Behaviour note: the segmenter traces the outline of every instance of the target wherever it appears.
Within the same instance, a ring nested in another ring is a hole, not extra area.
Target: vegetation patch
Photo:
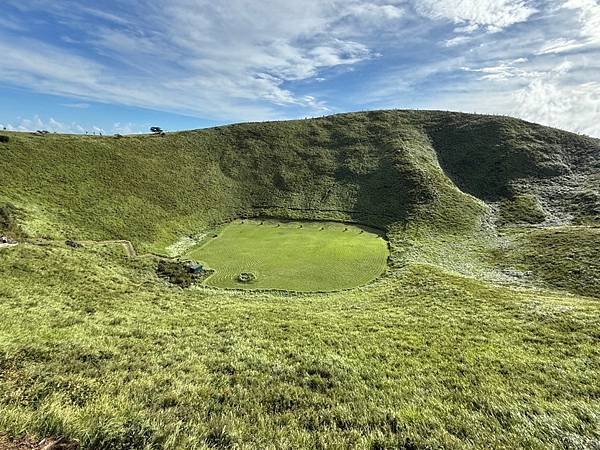
[[[76,136],[4,132],[11,141],[1,145],[0,206],[9,203],[0,214],[3,230],[15,234],[27,231],[30,238],[0,253],[0,444],[4,438],[62,436],[86,449],[287,448],[433,449],[595,449],[600,441],[600,356],[599,245],[597,228],[504,228],[502,224],[530,224],[543,219],[539,204],[548,216],[567,223],[571,219],[597,227],[600,208],[600,141],[510,118],[431,111],[371,111],[304,120],[243,124],[155,136]],[[172,259],[156,260],[157,253],[206,263],[201,267]],[[387,242],[379,234],[343,222],[366,224],[385,231]],[[202,283],[235,289],[180,288]],[[253,273],[257,279],[247,284],[239,280],[240,273]],[[488,213],[498,204],[501,218],[493,223]],[[243,221],[246,217],[270,217],[279,221]],[[76,251],[64,244],[67,239],[84,244]]]
[[[226,288],[274,289],[301,291],[327,291],[350,288],[365,284],[382,274],[386,270],[388,253],[387,243],[380,235],[355,226],[337,223],[303,222],[283,222],[246,220],[231,223],[223,227],[217,238],[213,238],[188,254],[191,258],[202,261],[216,272],[205,281],[207,285]]]
[[[556,228],[525,230],[511,230],[509,235],[513,240],[512,245],[500,251],[500,259],[506,267],[513,267],[522,271],[531,271],[533,275],[549,286],[565,290],[582,295],[592,296],[600,298],[600,228],[586,227],[563,227]]]
[[[294,121],[243,124],[156,136],[127,136],[122,138],[49,134],[43,138],[25,133],[6,133],[11,141],[3,148],[0,169],[0,199],[16,202],[34,214],[25,214],[23,228],[58,239],[129,239],[140,252],[166,253],[166,248],[182,236],[243,216],[261,216],[300,220],[325,220],[359,222],[382,228],[395,224],[409,225],[420,224],[458,232],[474,230],[486,210],[481,201],[500,201],[511,196],[513,184],[518,183],[523,193],[549,179],[564,188],[559,196],[552,188],[535,191],[546,208],[552,198],[578,194],[586,185],[586,199],[598,198],[598,183],[591,178],[597,172],[599,141],[509,118],[428,111],[373,111]],[[589,203],[569,201],[564,202],[565,214],[590,216]],[[560,182],[565,174],[576,180],[574,187]]]
[[[19,213],[17,208],[10,204],[0,204],[0,235],[2,235],[14,239],[19,239],[25,236],[23,231],[17,221],[17,217]]]
[[[535,195],[527,194],[521,194],[505,199],[500,202],[499,211],[499,222],[504,225],[507,224],[537,224],[542,222],[546,219],[546,215],[542,206]]]
[[[254,274],[250,272],[243,272],[239,274],[238,279],[240,282],[245,283],[249,283],[255,280],[256,278],[255,274]]]
[[[322,448],[545,449],[557,447],[592,449],[600,438],[598,410],[600,302],[576,296],[503,287],[460,276],[427,264],[411,264],[368,287],[323,295],[299,294],[289,298],[280,293],[210,289],[170,289],[150,271],[153,261],[124,258],[119,248],[85,246],[75,253],[63,245],[42,247],[25,244],[0,255],[0,429],[15,437],[25,433],[35,436],[64,436],[81,443],[81,448],[182,449],[214,445],[248,448]]]
[[[201,280],[211,272],[202,267],[202,266],[190,261],[172,260],[161,259],[158,262],[156,269],[157,274],[162,278],[166,280],[170,283],[178,286],[182,288],[187,288]]]

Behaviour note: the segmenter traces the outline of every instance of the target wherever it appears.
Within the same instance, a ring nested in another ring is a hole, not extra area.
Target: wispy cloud
[[[68,108],[81,109],[86,109],[90,107],[90,105],[89,103],[81,102],[76,102],[74,103],[65,103],[60,106],[63,106]]]
[[[4,15],[0,17],[0,29],[2,29],[20,32],[25,31],[26,29],[25,25],[18,19],[13,15]]]
[[[4,27],[0,34],[0,83],[78,99],[63,105],[82,109],[90,102],[105,102],[172,112],[222,121],[273,119],[321,114],[336,110],[384,107],[439,107],[511,114],[600,136],[600,127],[591,119],[596,113],[597,62],[600,58],[600,6],[596,0],[328,0],[286,1],[282,0],[213,2],[208,0],[173,0],[159,4],[148,0],[107,1],[101,10],[93,1],[5,0],[18,25],[18,13],[37,18],[56,29],[46,40],[39,30],[17,32]],[[567,101],[572,91],[573,102]]]
[[[134,134],[140,134],[147,133],[149,129],[149,125],[145,125],[135,124],[130,122],[124,123],[117,122],[113,124],[112,128],[112,132],[115,134],[129,135]]]
[[[11,131],[32,131],[44,130],[59,133],[66,133],[81,134],[86,132],[85,128],[79,124],[75,123],[66,124],[58,121],[51,117],[50,119],[45,120],[36,115],[32,118],[20,118],[14,125],[10,123],[0,124],[1,128]],[[97,127],[91,127],[95,128],[101,129]]]
[[[457,32],[474,32],[481,28],[491,31],[498,31],[517,23],[526,21],[530,16],[534,14],[537,10],[527,2],[522,0],[420,0],[416,2],[416,10],[424,16],[436,20],[448,20],[458,25]]]
[[[72,3],[70,7],[49,7],[49,11],[58,16],[92,15],[121,26],[99,26],[92,30],[82,27],[83,38],[94,53],[120,61],[119,68],[98,63],[96,58],[76,56],[64,49],[22,38],[0,46],[0,51],[8,55],[0,70],[0,79],[46,92],[79,96],[85,98],[229,119],[271,118],[278,115],[278,107],[288,105],[315,112],[327,110],[324,103],[307,94],[299,95],[283,86],[289,82],[313,78],[323,70],[357,64],[374,56],[368,47],[354,40],[340,22],[340,10],[345,21],[354,19],[368,22],[371,26],[379,20],[391,20],[401,16],[401,9],[392,5],[380,5],[351,2],[347,7],[340,1],[325,3],[315,0],[300,3],[275,1],[257,4],[241,0],[221,4],[205,1],[175,0],[163,6],[141,0],[127,16],[117,16]],[[47,3],[39,1],[29,6],[42,8]]]
[[[57,120],[51,117],[46,119],[36,115],[30,118],[19,118],[15,123],[0,123],[0,129],[5,129],[9,131],[34,132],[40,130],[45,130],[54,133],[79,134],[119,134],[126,135],[147,133],[150,126],[149,124],[141,124],[129,122],[125,123],[118,122],[114,123],[109,127],[103,127],[96,125],[85,125],[75,122],[66,123]]]

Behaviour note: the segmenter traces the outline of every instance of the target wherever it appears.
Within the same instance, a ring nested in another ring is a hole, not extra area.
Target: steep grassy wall
[[[519,182],[552,179],[567,175],[578,175],[575,188],[580,189],[589,210],[593,211],[599,194],[591,186],[582,187],[600,164],[598,141],[512,119],[451,113],[403,111],[378,111],[339,115],[309,120],[243,124],[156,136],[103,137],[10,133],[10,141],[0,144],[0,203],[11,203],[23,211],[21,221],[26,231],[33,235],[98,239],[129,239],[142,246],[158,248],[182,235],[237,216],[263,215],[281,217],[356,221],[376,226],[427,224],[433,228],[463,231],[477,226],[486,209],[484,202],[511,196]]]

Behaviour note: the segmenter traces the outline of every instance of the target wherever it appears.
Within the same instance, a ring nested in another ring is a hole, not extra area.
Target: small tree
[[[149,128],[152,133],[158,134],[162,134],[164,133],[162,129],[159,127],[154,126]]]

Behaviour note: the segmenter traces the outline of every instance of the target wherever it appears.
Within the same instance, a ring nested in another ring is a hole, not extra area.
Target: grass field
[[[62,437],[87,449],[362,449],[379,450],[598,449],[600,441],[600,141],[510,118],[429,111],[376,111],[294,121],[234,125],[158,136],[105,137],[9,133],[0,147],[0,234],[19,240],[18,245],[0,248],[0,444]],[[224,289],[199,284],[183,288],[160,276],[157,258],[127,256],[123,244],[95,242],[128,239],[140,255],[150,253],[203,260],[221,272],[222,287],[241,271],[257,272],[256,285],[302,290],[347,285],[353,289],[324,292],[285,292],[276,290]],[[345,224],[341,222],[366,224],[385,231],[386,240]],[[238,223],[250,217],[271,217],[276,223]],[[83,247],[67,247],[66,238],[84,243]]]
[[[156,277],[150,260],[127,259],[120,247],[71,249],[57,245],[42,247],[25,244],[0,251],[0,344],[0,429],[13,435],[66,436],[90,448],[150,449],[271,448],[467,449],[471,448],[592,449],[600,437],[598,413],[600,406],[600,304],[597,300],[541,290],[500,287],[448,272],[434,265],[410,264],[365,287],[337,293],[289,295],[254,291],[227,291],[199,288],[186,290],[170,287]]]
[[[354,287],[368,283],[385,271],[388,254],[387,245],[384,239],[378,235],[355,226],[334,223],[253,221],[246,221],[229,224],[220,229],[216,237],[209,237],[207,242],[190,252],[187,256],[204,263],[217,272],[206,280],[207,285],[226,288],[274,289],[301,291],[329,291]],[[242,283],[237,279],[241,272],[250,272],[257,277],[250,283]]]

